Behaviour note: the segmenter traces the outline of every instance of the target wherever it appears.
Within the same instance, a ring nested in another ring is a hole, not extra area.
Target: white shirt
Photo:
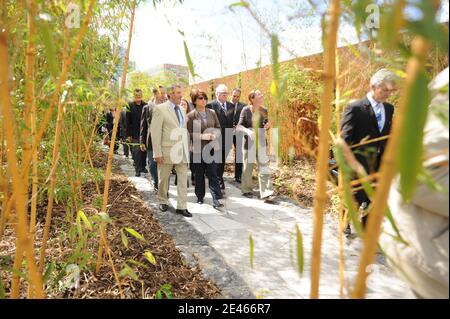
[[[383,103],[379,103],[373,99],[372,92],[370,92],[366,95],[372,107],[375,114],[375,115],[377,114],[379,109],[381,109],[381,127],[384,128],[386,119],[386,115],[384,105]],[[381,128],[380,132],[382,130]]]
[[[179,117],[180,115],[179,124],[180,129],[183,125],[184,118],[183,117],[182,112],[179,106],[178,105]],[[178,114],[176,110],[175,111],[175,106],[176,106],[173,102],[169,100],[170,104],[174,111],[178,119]]]

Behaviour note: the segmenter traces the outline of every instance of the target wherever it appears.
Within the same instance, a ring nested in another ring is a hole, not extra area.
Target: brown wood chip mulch
[[[211,282],[205,279],[198,267],[190,268],[184,260],[170,235],[164,233],[159,223],[152,214],[133,185],[115,168],[111,180],[108,213],[113,222],[107,226],[107,236],[114,265],[117,273],[123,269],[125,262],[136,273],[138,281],[126,276],[120,277],[123,298],[155,298],[157,292],[165,285],[171,285],[166,291],[175,298],[221,298],[220,290]],[[98,274],[94,275],[98,244],[98,231],[94,224],[94,231],[85,246],[87,248],[86,267],[81,271],[79,288],[62,289],[51,274],[47,293],[49,298],[120,298],[119,288],[115,279],[107,254],[105,254],[103,266]],[[77,230],[74,211],[69,215],[61,205],[54,205],[51,233],[47,251],[47,260],[56,263],[55,274],[70,262],[79,263],[81,257],[69,260],[70,256],[74,256],[77,235],[70,238],[68,229],[72,226],[74,234]],[[93,216],[101,203],[102,196],[98,196],[94,182],[88,182],[82,186],[83,204],[81,208],[87,216]],[[12,266],[15,250],[15,236],[9,224],[4,235],[0,240],[0,257],[4,267]],[[39,208],[36,248],[40,246],[46,206],[45,202]],[[0,278],[5,286],[6,294],[9,294],[11,272],[0,269]],[[104,167],[106,156],[102,152],[92,156],[96,167]],[[134,229],[145,238],[145,242],[137,239],[124,230],[125,227]],[[156,261],[156,265],[151,264],[143,254],[148,251],[152,253]],[[128,249],[124,246],[121,237],[121,230],[128,239]],[[23,283],[22,298],[26,295],[26,283]],[[103,185],[99,186],[103,193]],[[167,296],[162,293],[163,299]]]

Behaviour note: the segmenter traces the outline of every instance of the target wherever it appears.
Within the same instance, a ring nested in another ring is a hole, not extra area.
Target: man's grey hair
[[[219,84],[216,88],[215,92],[216,94],[217,96],[219,92],[228,91],[228,89],[226,85],[224,84]]]
[[[378,87],[387,82],[391,82],[395,83],[398,79],[397,75],[396,75],[391,71],[387,69],[384,68],[379,70],[371,77],[370,82],[370,86],[374,85],[374,86]]]
[[[181,88],[181,86],[177,84],[173,84],[171,85],[166,88],[167,92],[172,92],[176,89],[174,88]]]

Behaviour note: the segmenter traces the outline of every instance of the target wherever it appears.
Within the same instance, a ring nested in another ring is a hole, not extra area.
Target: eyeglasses
[[[219,92],[219,95],[228,95],[228,92]]]
[[[203,96],[199,96],[198,98],[197,96],[197,100],[207,100],[207,98]]]

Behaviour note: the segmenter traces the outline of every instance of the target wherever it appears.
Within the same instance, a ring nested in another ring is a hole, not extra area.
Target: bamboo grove
[[[107,238],[108,222],[109,189],[113,162],[113,146],[117,139],[118,117],[115,118],[112,138],[105,171],[95,167],[93,158],[98,142],[96,131],[103,110],[124,104],[128,93],[125,87],[135,14],[140,1],[76,1],[82,12],[79,27],[68,28],[69,9],[67,1],[2,0],[0,11],[0,188],[1,195],[0,240],[6,231],[15,233],[16,245],[9,253],[13,258],[13,267],[0,270],[8,276],[0,276],[0,298],[46,298],[46,283],[51,268],[46,257],[49,242],[53,240],[51,230],[55,202],[64,204],[69,242],[75,251],[89,246],[96,252],[93,263],[84,265],[98,273],[103,266],[113,272],[121,298],[122,292],[120,270],[114,263]],[[386,6],[382,19],[389,27],[381,28],[373,39],[382,50],[401,52],[401,56],[386,62],[403,76],[399,96],[398,111],[379,175],[367,176],[355,166],[346,146],[339,138],[339,119],[346,102],[352,95],[339,85],[349,74],[339,72],[346,61],[340,60],[337,45],[340,21],[350,21],[360,32],[366,16],[365,8],[371,1],[330,0],[328,10],[324,15],[323,68],[304,70],[321,86],[318,113],[318,141],[312,156],[316,157],[316,191],[314,201],[314,227],[312,256],[305,256],[305,262],[311,262],[311,298],[320,298],[320,275],[323,217],[325,207],[330,195],[327,191],[329,149],[334,147],[340,170],[339,183],[335,190],[340,201],[338,226],[342,229],[347,218],[360,230],[350,192],[349,174],[356,169],[364,187],[370,192],[373,202],[366,232],[362,234],[364,244],[355,284],[351,289],[351,298],[365,298],[366,267],[373,262],[383,220],[388,212],[387,197],[393,177],[400,172],[405,200],[411,195],[420,170],[421,152],[421,136],[410,133],[418,127],[410,121],[425,122],[428,99],[417,99],[418,95],[426,96],[428,82],[433,75],[427,63],[430,51],[438,49],[448,53],[448,32],[434,19],[441,1],[419,0],[414,4],[422,13],[420,19],[410,20],[403,9],[410,3],[405,0],[395,0]],[[272,44],[272,79],[268,85],[271,94],[270,115],[277,120],[274,127],[283,127],[283,121],[292,122],[284,108],[289,89],[278,60],[278,50],[285,45],[265,26],[263,27]],[[84,212],[82,186],[88,180],[95,181],[98,203],[96,211]],[[346,283],[342,231],[337,234],[340,245],[340,293],[343,298]],[[125,58],[119,59],[120,44],[118,35],[127,32]],[[258,19],[248,2],[242,1],[231,6],[249,10],[254,19]],[[411,45],[406,45],[398,35],[404,31],[412,38]],[[191,72],[195,72],[186,44],[186,56]],[[308,138],[301,136],[295,148],[309,148],[301,142]],[[419,119],[408,116],[412,110],[421,110]],[[10,293],[5,294],[5,277],[10,279]],[[45,207],[45,216],[37,216],[38,205]],[[371,182],[378,177],[378,187],[373,191]],[[89,235],[81,232],[80,228],[88,229]],[[282,149],[281,155],[286,158],[286,150]]]

